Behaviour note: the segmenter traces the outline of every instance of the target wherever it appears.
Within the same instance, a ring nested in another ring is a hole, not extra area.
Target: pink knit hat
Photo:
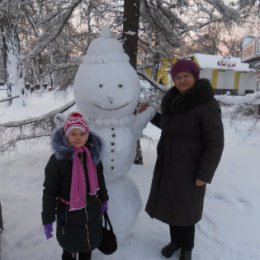
[[[178,60],[172,67],[170,72],[173,80],[174,81],[178,73],[183,72],[187,72],[191,73],[194,77],[196,81],[199,79],[200,69],[199,67],[194,61],[190,60]]]
[[[73,112],[75,113],[70,114],[66,121],[65,120],[64,129],[65,137],[67,137],[67,136],[72,129],[76,128],[81,129],[84,133],[88,133],[89,131],[89,127],[87,122],[83,116],[79,113],[77,112]]]

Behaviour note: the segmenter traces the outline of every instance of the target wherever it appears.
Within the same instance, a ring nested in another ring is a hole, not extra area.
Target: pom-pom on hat
[[[89,127],[87,122],[83,116],[79,113],[77,112],[73,112],[75,113],[70,114],[68,118],[66,120],[64,126],[64,133],[66,138],[67,136],[72,129],[76,128],[81,129],[84,133],[88,133],[89,131]]]
[[[196,81],[199,79],[200,69],[199,67],[194,61],[190,60],[186,60],[182,59],[184,60],[178,60],[172,67],[170,73],[172,78],[174,82],[176,77],[178,73],[183,72],[187,72],[191,73],[194,77]]]

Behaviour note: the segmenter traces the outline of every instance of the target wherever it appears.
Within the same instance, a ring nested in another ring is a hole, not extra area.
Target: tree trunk
[[[2,213],[1,200],[0,203],[0,236],[3,230],[3,220]]]
[[[139,22],[140,12],[140,0],[125,0],[124,2],[123,31],[123,35],[125,40],[123,46],[126,53],[130,58],[130,62],[133,67],[136,68],[137,62],[138,37]]]
[[[139,21],[140,13],[140,0],[125,0],[124,2],[123,29],[124,45],[123,46],[126,53],[129,57],[130,59],[130,63],[136,70],[137,62],[138,38]],[[136,157],[134,163],[137,164],[143,164],[143,160],[141,147],[140,144],[140,140],[137,141],[137,146]]]
[[[5,40],[3,28],[2,23],[2,19],[0,19],[0,70],[1,68],[0,76],[0,80],[4,82],[6,85],[7,79],[6,71],[7,65],[6,56]]]
[[[20,96],[20,104],[24,104],[23,96],[24,92],[24,86],[22,78],[22,69],[20,59],[21,61],[20,52],[20,44],[16,28],[13,22],[9,16],[6,15],[1,17],[0,22],[0,27],[3,39],[3,61],[6,78],[7,92],[7,97],[10,98],[8,103],[12,106],[12,96]]]

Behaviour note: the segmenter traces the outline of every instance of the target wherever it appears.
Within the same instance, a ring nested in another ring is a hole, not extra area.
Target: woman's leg
[[[91,258],[91,252],[87,252],[89,253],[79,253],[79,259],[77,260],[90,260]]]
[[[192,260],[192,250],[194,246],[195,230],[195,225],[191,225],[193,226],[178,227],[179,229],[179,240],[181,248],[181,251],[179,260]]]
[[[170,228],[170,233],[171,241],[172,243],[180,245],[179,244],[180,237],[179,232],[179,228],[176,226],[169,225],[171,226],[169,226]]]
[[[161,251],[161,255],[166,258],[168,258],[172,256],[174,252],[180,248],[180,247],[178,243],[178,235],[177,231],[179,231],[175,229],[175,226],[173,226],[169,225],[170,232],[170,236],[171,240],[169,244],[168,244],[164,247],[163,247]]]
[[[74,253],[68,252],[64,250],[63,249],[62,260],[76,260],[76,254]]]
[[[195,225],[191,225],[193,226],[183,226],[175,227],[179,230],[177,231],[178,235],[178,242],[181,248],[186,251],[190,251],[192,250],[194,246],[195,230]]]

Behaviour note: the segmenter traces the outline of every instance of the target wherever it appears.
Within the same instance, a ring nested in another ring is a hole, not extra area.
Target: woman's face
[[[180,91],[181,94],[183,94],[187,91],[193,87],[196,81],[193,75],[194,74],[192,74],[188,72],[181,72],[177,74],[174,80],[176,88]]]
[[[83,147],[88,139],[89,134],[88,133],[84,133],[81,129],[77,128],[72,128],[74,129],[70,130],[67,136],[68,143],[74,147],[75,148],[79,148]]]

